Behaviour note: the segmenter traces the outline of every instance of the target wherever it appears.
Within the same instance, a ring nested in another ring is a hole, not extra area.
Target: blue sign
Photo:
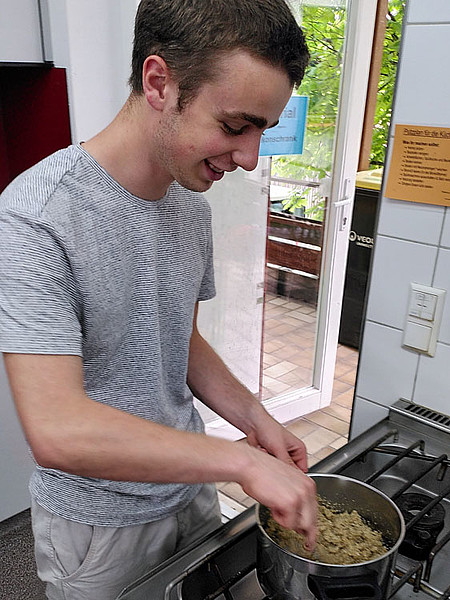
[[[264,156],[302,154],[306,125],[306,121],[308,105],[308,96],[292,96],[286,106],[280,117],[278,125],[270,129],[267,129],[262,137],[261,142],[259,155]]]

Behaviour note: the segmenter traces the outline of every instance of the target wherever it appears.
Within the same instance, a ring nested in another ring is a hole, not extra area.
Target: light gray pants
[[[55,516],[39,506],[36,502],[32,502],[32,519],[38,575],[46,584],[46,595],[49,600],[114,600],[124,588],[163,561],[195,540],[212,531],[221,524],[220,509],[214,484],[207,484],[187,507],[174,516],[143,525],[116,528],[84,525]]]

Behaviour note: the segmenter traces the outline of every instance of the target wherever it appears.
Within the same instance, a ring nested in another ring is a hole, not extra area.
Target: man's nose
[[[255,134],[257,135],[247,136],[240,138],[236,148],[232,153],[232,159],[235,164],[247,171],[251,171],[255,169],[258,163],[261,134]]]

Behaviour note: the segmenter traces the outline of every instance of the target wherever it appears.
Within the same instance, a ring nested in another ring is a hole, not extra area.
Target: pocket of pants
[[[92,526],[73,522],[56,516],[52,516],[49,533],[49,540],[52,552],[55,571],[55,576],[62,581],[69,581],[74,579],[86,571],[96,552],[96,548],[100,534],[99,528]]]

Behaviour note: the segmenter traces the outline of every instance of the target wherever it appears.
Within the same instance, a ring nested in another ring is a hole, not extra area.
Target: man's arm
[[[287,463],[295,466],[306,472],[307,468],[306,448],[301,440],[295,436],[269,415],[260,402],[252,395],[250,391],[235,378],[220,358],[200,334],[196,326],[198,305],[194,317],[194,324],[190,347],[188,375],[188,383],[196,397],[229,422],[246,434],[248,441],[252,446],[265,450],[270,454]]]
[[[92,400],[84,393],[82,363],[81,358],[74,356],[4,354],[5,364],[19,416],[36,461],[42,466],[88,477],[127,481],[196,483],[201,482],[234,481],[242,485],[249,495],[272,509],[274,516],[282,525],[305,533],[312,545],[315,538],[315,490],[313,482],[300,472],[295,475],[293,469],[275,458],[244,444],[238,444],[200,434],[180,431],[148,421]]]

